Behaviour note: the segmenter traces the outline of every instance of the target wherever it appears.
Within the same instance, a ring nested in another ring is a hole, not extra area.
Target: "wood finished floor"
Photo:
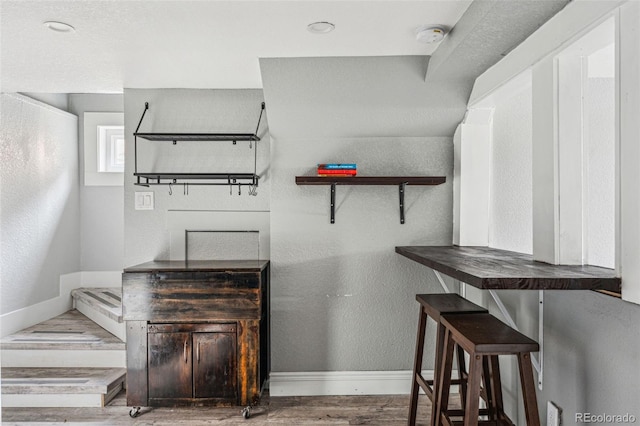
[[[408,404],[408,395],[374,396],[275,397],[263,396],[260,406],[253,408],[251,418],[244,420],[241,416],[241,407],[217,408],[200,407],[188,408],[143,408],[137,418],[130,418],[124,391],[105,408],[2,408],[2,425],[37,424],[92,424],[115,425],[193,425],[201,424],[214,425],[284,425],[288,426],[309,425],[356,425],[403,426],[407,424]],[[430,405],[426,397],[420,396],[417,425],[428,425]]]

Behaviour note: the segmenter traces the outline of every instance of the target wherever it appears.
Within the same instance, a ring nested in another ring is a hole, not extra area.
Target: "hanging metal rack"
[[[134,134],[134,175],[136,179],[135,185],[148,187],[158,185],[197,185],[211,185],[250,186],[249,195],[257,195],[256,189],[260,178],[257,173],[257,143],[260,139],[258,132],[262,116],[265,109],[265,103],[261,102],[261,108],[255,133],[176,133],[138,132],[149,108],[149,103],[145,101],[145,107]],[[138,138],[154,142],[172,142],[175,146],[178,141],[189,142],[195,141],[214,142],[231,141],[234,145],[238,142],[248,141],[250,149],[255,141],[254,158],[254,168],[253,173],[212,173],[148,172],[138,172]]]

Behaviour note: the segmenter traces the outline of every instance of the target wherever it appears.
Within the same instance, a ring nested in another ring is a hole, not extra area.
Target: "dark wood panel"
[[[159,398],[192,398],[192,351],[191,332],[173,332],[169,333],[159,332],[148,332],[148,393],[150,399]]]
[[[439,185],[445,183],[447,177],[441,176],[434,177],[428,176],[364,176],[342,177],[308,176],[296,176],[296,185],[329,185],[333,184],[342,185],[398,185],[402,184],[413,185]]]
[[[186,323],[156,324],[148,324],[148,333],[157,332],[212,332],[231,333],[235,334],[237,330],[237,326],[235,322],[233,323],[194,323],[190,324]]]
[[[260,364],[260,338],[259,333],[260,327],[259,320],[240,320],[238,324],[238,397],[240,405],[247,405],[259,400],[260,394],[259,374],[258,367]]]
[[[147,325],[146,321],[128,321],[126,324],[126,331],[127,343],[126,347],[127,357],[127,373],[126,378],[127,406],[146,406],[148,398],[147,389]]]
[[[260,324],[260,350],[259,354],[260,358],[259,369],[259,387],[261,391],[269,377],[271,366],[271,359],[270,355],[271,351],[270,303],[270,265],[262,273],[262,310]]]
[[[236,400],[237,377],[236,372],[236,333],[209,332],[203,333],[197,332],[192,334],[195,353],[194,365],[193,392],[194,398],[220,398]]]
[[[184,261],[167,261],[160,260],[143,263],[125,268],[123,272],[188,272],[192,271],[221,272],[229,271],[238,272],[259,272],[265,268],[269,262],[268,260],[194,260],[186,262]]]
[[[199,280],[167,279],[163,280],[153,279],[147,273],[124,273],[123,278],[123,319],[128,320],[144,320],[157,322],[164,321],[204,321],[216,319],[259,318],[261,313],[259,284],[255,284],[256,288],[242,288],[227,284],[231,281],[226,277],[213,277],[208,280]],[[242,273],[239,277],[240,283],[259,283],[259,275],[250,278]]]
[[[604,290],[621,292],[621,280],[612,269],[590,266],[551,265],[543,262],[534,261],[531,255],[484,247],[430,246],[405,246],[396,248],[397,253],[449,276],[481,289],[526,289],[537,290],[544,289],[567,290]]]

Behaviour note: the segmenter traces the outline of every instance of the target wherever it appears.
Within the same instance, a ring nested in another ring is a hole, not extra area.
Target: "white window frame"
[[[99,171],[99,131],[98,126],[105,126],[109,127],[124,126],[124,113],[108,112],[84,112],[84,141],[83,145],[84,149],[84,186],[124,186],[124,172],[103,172]]]

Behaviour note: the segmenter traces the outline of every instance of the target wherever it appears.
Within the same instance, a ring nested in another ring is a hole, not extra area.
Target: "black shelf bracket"
[[[399,201],[400,219],[400,223],[403,224],[405,223],[404,199],[405,193],[405,186],[408,184],[405,182],[399,184]]]
[[[330,223],[333,224],[335,223],[335,204],[336,184],[332,182],[330,189],[330,208],[331,210]]]

